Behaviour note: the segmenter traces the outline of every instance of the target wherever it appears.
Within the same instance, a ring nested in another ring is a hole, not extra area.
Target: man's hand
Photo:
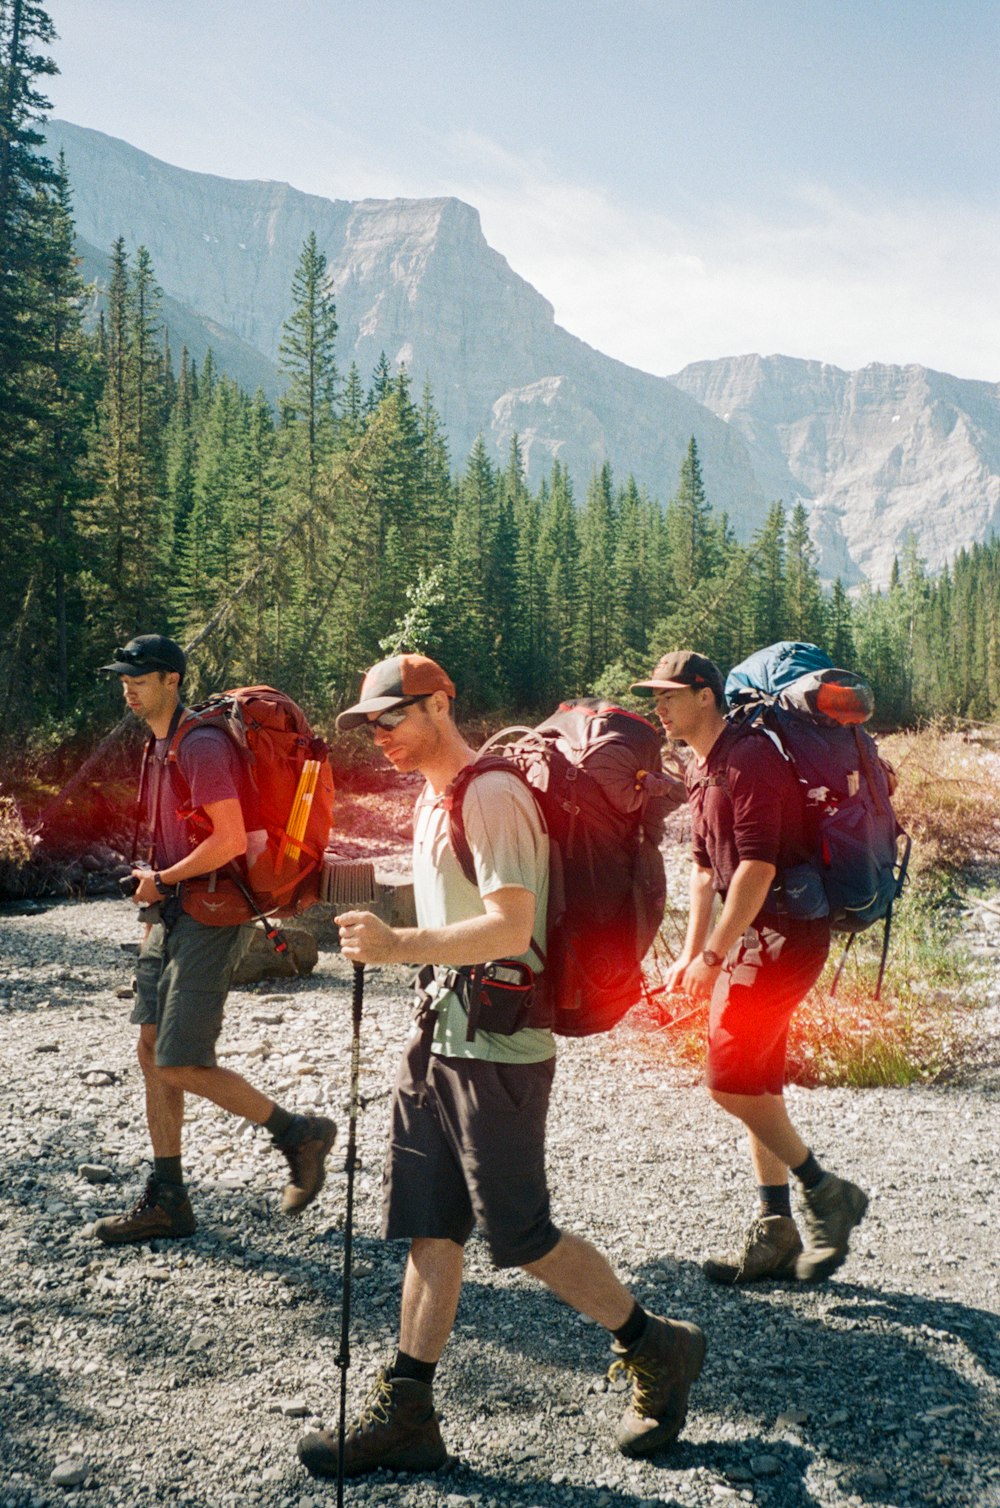
[[[709,966],[700,955],[688,964],[684,972],[681,987],[684,992],[695,1000],[704,1000],[710,998],[720,971],[720,966]]]
[[[348,911],[333,918],[340,931],[340,945],[342,955],[354,963],[371,964],[401,962],[397,932],[372,913],[367,911]]]
[[[162,895],[157,888],[151,871],[147,869],[133,869],[132,874],[138,883],[136,889],[129,899],[137,906],[149,906],[163,899]]]
[[[683,991],[683,981],[685,973],[690,964],[690,956],[682,952],[667,971],[665,988],[668,993],[677,993]]]

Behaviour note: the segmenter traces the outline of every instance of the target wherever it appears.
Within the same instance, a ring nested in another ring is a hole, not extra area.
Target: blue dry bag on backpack
[[[802,791],[813,854],[810,864],[777,875],[768,904],[777,912],[804,919],[828,915],[832,930],[854,935],[881,920],[885,922],[880,988],[887,950],[892,908],[904,884],[911,842],[892,811],[892,773],[880,758],[874,740],[861,726],[873,715],[874,699],[868,683],[856,673],[837,668],[822,650],[811,644],[783,641],[755,653],[729,673],[725,689],[732,723],[769,736],[793,768]]]

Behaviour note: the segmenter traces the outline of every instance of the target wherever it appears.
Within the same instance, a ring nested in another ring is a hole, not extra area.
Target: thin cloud
[[[816,184],[790,189],[781,222],[759,220],[714,204],[696,220],[632,210],[598,187],[561,180],[543,154],[521,159],[483,138],[467,134],[448,143],[453,167],[446,188],[479,208],[488,241],[554,305],[558,322],[599,349],[646,370],[667,375],[691,361],[753,351],[788,354],[854,368],[875,362],[922,365],[994,382],[1000,375],[1000,313],[991,269],[1000,232],[1000,212],[970,204],[917,201],[888,205],[860,199],[851,202]]]

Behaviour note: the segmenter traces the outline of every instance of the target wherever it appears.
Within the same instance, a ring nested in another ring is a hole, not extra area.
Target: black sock
[[[179,1155],[175,1157],[154,1157],[153,1164],[154,1176],[158,1184],[184,1188],[184,1181],[182,1171],[182,1159]]]
[[[409,1355],[401,1350],[397,1350],[396,1356],[389,1373],[391,1378],[415,1380],[429,1385],[433,1383],[437,1362],[423,1362]]]
[[[791,1217],[790,1191],[788,1183],[778,1185],[766,1185],[758,1186],[758,1194],[762,1215],[766,1217],[771,1216],[780,1216]]]
[[[276,1104],[263,1126],[270,1134],[275,1142],[280,1143],[284,1141],[296,1118],[295,1116]]]
[[[812,1190],[820,1181],[824,1175],[824,1170],[814,1157],[813,1153],[809,1151],[804,1161],[797,1167],[790,1170],[802,1184],[805,1190]]]
[[[635,1301],[632,1311],[624,1324],[613,1332],[616,1341],[628,1350],[639,1340],[645,1329],[648,1317],[647,1312]]]

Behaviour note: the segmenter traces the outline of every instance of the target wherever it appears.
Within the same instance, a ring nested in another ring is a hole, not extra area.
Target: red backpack
[[[248,842],[247,853],[224,870],[186,882],[180,887],[183,910],[204,924],[220,926],[294,915],[319,901],[324,854],[332,821],[334,788],[327,743],[314,734],[303,712],[289,696],[266,685],[229,689],[185,710],[170,738],[164,762],[167,782],[178,802],[178,814],[189,821],[193,847],[205,836],[207,821],[203,813],[190,807],[190,796],[177,759],[183,739],[196,728],[210,726],[223,729],[238,749],[246,778],[241,799]],[[153,740],[147,746],[140,785],[142,791]],[[271,928],[272,941],[281,936]]]

